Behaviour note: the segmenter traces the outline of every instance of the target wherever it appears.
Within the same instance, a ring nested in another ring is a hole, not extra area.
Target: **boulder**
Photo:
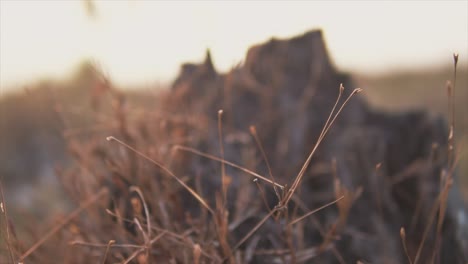
[[[438,204],[437,198],[442,189],[441,176],[450,170],[447,159],[447,125],[443,118],[420,111],[389,113],[370,107],[363,96],[357,95],[348,102],[319,148],[306,172],[298,195],[307,208],[316,208],[334,199],[337,193],[337,183],[346,191],[350,205],[347,212],[332,206],[306,221],[304,231],[295,242],[305,248],[323,244],[326,239],[326,230],[338,224],[332,243],[334,250],[325,251],[310,260],[314,263],[337,263],[342,259],[352,264],[359,260],[372,263],[403,263],[407,259],[400,236],[400,228],[405,228],[408,254],[414,260],[420,245],[424,241],[419,258],[420,263],[466,263],[467,255],[466,216],[462,200],[458,197],[456,183],[451,189],[443,225],[438,236],[435,227],[438,218],[431,213]],[[211,153],[219,153],[216,109],[224,109],[223,123],[226,160],[245,165],[245,154],[249,149],[259,161],[249,167],[263,175],[269,175],[258,149],[247,134],[247,140],[234,143],[228,140],[247,133],[251,125],[255,126],[274,175],[279,183],[291,184],[317,140],[338,95],[341,83],[345,88],[342,98],[347,98],[355,87],[351,77],[338,71],[330,60],[321,31],[312,31],[290,39],[272,39],[249,49],[244,63],[225,74],[216,73],[208,51],[204,64],[184,64],[179,76],[174,83],[168,106],[176,101],[187,107],[187,111],[210,117],[209,127],[199,135],[203,144],[193,145]],[[234,179],[230,193],[232,201],[239,197],[237,193],[245,187],[238,170],[228,169],[228,173]],[[278,224],[271,222],[258,231],[262,237],[277,233]],[[195,167],[208,171],[207,164],[199,165],[200,159],[195,159],[188,169]],[[268,196],[270,206],[274,206],[277,201],[271,190]],[[212,179],[206,179],[218,189],[221,183]],[[257,212],[257,221],[268,212],[263,209],[263,214]],[[250,195],[256,198],[258,190],[252,189]],[[275,245],[265,242],[270,249]],[[221,166],[213,162],[212,167]]]

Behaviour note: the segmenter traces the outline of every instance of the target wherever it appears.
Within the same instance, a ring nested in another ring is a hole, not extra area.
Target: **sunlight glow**
[[[253,2],[231,1],[224,2],[154,1],[94,1],[96,17],[89,16],[83,1],[14,1],[2,0],[0,10],[0,87],[18,86],[42,77],[61,78],[68,74],[83,60],[93,60],[100,64],[113,80],[121,85],[146,84],[170,81],[176,74],[181,63],[188,61],[201,61],[206,48],[210,48],[217,68],[225,71],[242,60],[249,46],[267,40],[272,37],[289,37],[314,28],[322,28],[331,54],[337,66],[345,70],[374,73],[397,69],[422,67],[449,62],[453,51],[459,51],[461,58],[460,64],[465,64],[468,53],[468,1],[462,1],[401,1],[389,2],[353,1]]]

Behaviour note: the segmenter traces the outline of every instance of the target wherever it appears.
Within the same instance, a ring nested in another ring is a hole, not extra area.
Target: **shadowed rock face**
[[[440,174],[447,169],[447,134],[445,120],[420,111],[401,113],[386,113],[371,108],[359,94],[351,99],[335,122],[313,159],[305,175],[299,195],[303,203],[311,210],[334,199],[340,191],[348,191],[349,211],[333,206],[318,213],[305,222],[303,237],[304,248],[320,245],[326,239],[326,233],[333,225],[336,229],[331,244],[337,250],[325,250],[313,258],[309,259],[310,263],[338,263],[341,258],[348,264],[360,260],[371,263],[402,263],[406,261],[400,237],[400,228],[405,227],[409,255],[414,259],[426,228],[431,220],[431,212],[440,191]],[[255,125],[275,176],[281,184],[291,183],[314,145],[338,96],[340,83],[346,87],[341,102],[355,89],[350,77],[337,71],[330,60],[320,31],[311,31],[295,38],[284,40],[272,39],[249,50],[244,64],[225,74],[217,74],[208,51],[206,61],[201,64],[184,64],[164,108],[183,114],[207,116],[210,121],[199,133],[196,148],[212,153],[219,153],[217,129],[217,110],[224,109],[223,124],[226,159],[250,168],[264,175],[269,174],[257,148],[248,134],[249,125]],[[467,248],[466,235],[460,230],[468,230],[462,219],[468,218],[454,187],[450,196],[441,235],[440,245],[436,245],[435,217],[420,256],[419,263],[430,263],[435,248],[440,248],[435,263],[465,263]],[[249,186],[250,182],[243,182],[239,171],[227,168],[233,180],[229,196],[235,202],[241,189],[255,196],[258,190]],[[270,219],[258,232],[264,241],[257,246],[271,249],[284,247],[268,242],[268,236],[278,234],[279,224]],[[200,158],[190,158],[186,171],[200,170],[207,173],[220,164],[204,161]],[[207,186],[219,188],[220,183],[217,179],[206,179]],[[278,202],[271,191],[268,195],[271,207]],[[267,212],[263,212],[251,217],[254,224]],[[255,261],[268,263],[273,260],[266,257]],[[249,155],[258,161],[249,163]],[[246,223],[245,231],[254,225]],[[236,205],[233,201],[230,208],[237,209]],[[237,241],[243,236],[239,234],[233,241]]]

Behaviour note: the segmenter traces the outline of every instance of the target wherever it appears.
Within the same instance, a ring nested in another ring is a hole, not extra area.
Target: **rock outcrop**
[[[370,107],[362,96],[356,96],[348,102],[319,148],[305,174],[299,196],[308,208],[316,208],[335,198],[337,182],[347,190],[349,198],[355,196],[340,229],[335,233],[334,248],[310,260],[315,263],[329,263],[338,262],[340,257],[350,264],[360,260],[372,263],[403,263],[407,259],[400,237],[400,228],[405,227],[409,257],[414,258],[422,241],[426,244],[421,249],[420,264],[440,259],[440,263],[466,263],[466,233],[461,237],[461,230],[466,230],[466,213],[460,198],[449,198],[441,233],[441,241],[437,241],[435,229],[436,217],[431,215],[434,206],[438,204],[437,198],[441,191],[441,175],[450,169],[447,164],[447,125],[441,117],[435,117],[422,111],[399,113],[386,113]],[[212,153],[218,153],[220,148],[217,138],[217,109],[224,109],[223,126],[225,133],[225,159],[240,164],[245,164],[245,151],[255,149],[253,156],[260,160],[250,168],[268,176],[267,168],[248,134],[249,126],[255,125],[276,179],[283,184],[291,183],[317,140],[338,95],[341,82],[346,88],[342,98],[346,98],[353,90],[354,85],[350,76],[337,71],[330,60],[320,31],[312,31],[300,36],[285,40],[272,39],[264,44],[254,46],[249,50],[244,64],[225,74],[217,74],[208,51],[205,63],[184,65],[178,78],[174,83],[168,106],[169,112],[183,108],[186,114],[197,114],[209,117],[208,127],[201,137],[204,144],[194,145]],[[309,246],[320,245],[326,238],[319,226],[326,229],[339,222],[341,211],[331,206],[307,222],[302,242]],[[235,200],[238,192],[246,183],[236,182],[239,172],[233,169],[228,172],[234,180],[231,199]],[[276,224],[272,224],[258,232],[265,236],[275,233]],[[269,199],[270,207],[275,205],[275,196],[270,193]],[[229,143],[229,139],[246,138],[244,142]],[[433,225],[425,238],[425,230],[428,225]],[[199,167],[196,160],[189,168]],[[456,196],[456,190],[452,188],[451,195]]]

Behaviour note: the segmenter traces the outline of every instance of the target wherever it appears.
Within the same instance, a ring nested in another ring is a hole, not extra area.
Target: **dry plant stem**
[[[255,252],[255,250],[261,238],[259,235],[255,235],[252,239],[250,243],[246,246],[244,257],[244,261],[241,263],[249,263],[251,262]]]
[[[115,244],[115,242],[114,240],[110,240],[107,244],[97,243],[90,243],[82,241],[72,241],[68,243],[69,245],[74,246],[85,246],[98,248],[102,247],[111,248],[144,248],[145,246],[130,244]]]
[[[195,244],[193,248],[194,264],[199,264],[200,262],[201,253],[201,249],[199,244]]]
[[[312,218],[311,220],[312,222],[315,226],[322,237],[326,238],[328,234],[326,232],[323,227],[317,220],[317,219]],[[307,212],[311,211],[297,195],[295,193],[292,198],[293,201],[298,204],[301,209],[305,212]],[[341,255],[335,247],[330,247],[331,251],[339,262],[339,263],[344,264],[346,263]]]
[[[340,92],[334,106],[314,147],[303,166],[300,172],[296,178],[292,186],[288,191],[286,195],[275,208],[271,211],[232,248],[230,255],[224,258],[223,262],[227,261],[234,252],[249,238],[275,213],[283,209],[294,195],[295,191],[298,187],[301,180],[310,162],[312,157],[323,139],[336,119],[353,95],[362,91],[360,88],[356,88],[343,103],[334,116],[334,111],[336,108],[342,93],[343,93],[344,88],[341,84],[340,88]],[[208,158],[222,162],[255,176],[276,186],[282,186],[264,177],[244,168],[219,158],[196,150],[192,148],[176,145],[175,148],[187,151]]]
[[[267,201],[265,193],[263,189],[260,184],[259,184],[257,179],[254,179],[254,181],[256,185],[260,192],[263,202],[265,206],[268,210],[270,213],[271,209],[268,204],[268,201]]]
[[[14,256],[11,246],[10,242],[10,238],[9,223],[7,211],[6,204],[4,196],[3,187],[2,181],[0,179],[0,196],[1,194],[0,208],[4,216],[5,228],[6,233],[6,237],[5,239],[9,253],[10,259],[12,263],[15,263]]]
[[[276,208],[271,211],[253,228],[233,247],[231,251],[231,255],[248,239],[267,221],[275,212],[279,210],[280,209]],[[230,256],[227,256],[223,259],[222,263],[226,262],[226,260],[228,260]]]
[[[458,53],[454,53],[453,55],[454,63],[454,76],[452,96],[452,100],[451,117],[451,125],[453,133],[452,134],[452,140],[454,140],[455,124],[455,109],[454,105],[455,101],[455,94],[457,75],[457,67],[459,54]]]
[[[455,106],[454,108],[455,100],[455,91],[457,75],[457,68],[458,60],[459,56],[458,53],[454,53],[453,56],[454,64],[453,87],[449,81],[447,83],[448,97],[448,104],[450,117],[449,118],[450,122],[449,131],[449,136],[448,140],[449,148],[449,158],[448,162],[449,168],[452,164],[451,163],[453,160],[454,145],[455,121]]]
[[[263,147],[258,136],[255,126],[250,126],[250,131],[256,143],[260,150],[267,167],[269,174],[270,177],[273,183],[273,187],[279,202],[281,199],[281,197],[278,190],[277,191],[277,186],[275,185],[276,181],[274,176],[273,175],[269,162]]]
[[[145,242],[145,245],[148,244],[149,240],[148,234],[146,234],[141,225],[139,220],[135,217],[133,220],[133,224],[134,222],[142,234],[143,237]]]
[[[253,228],[232,248],[231,253],[232,254],[248,239],[265,223],[268,219],[269,218],[278,211],[281,210],[281,207],[276,207],[272,210]],[[321,207],[314,210],[314,211],[310,212],[304,216],[299,218],[295,220],[291,223],[287,225],[291,226],[300,221],[304,218],[311,215],[316,212],[321,210],[328,206],[329,206],[339,201],[345,197],[343,196],[336,200]],[[231,256],[228,256],[224,258],[223,262],[224,262]]]
[[[455,157],[455,113],[455,96],[456,78],[456,74],[458,59],[458,54],[454,53],[453,55],[454,63],[454,74],[453,87],[449,81],[447,82],[448,100],[448,104],[450,116],[449,118],[450,122],[449,130],[448,143],[449,147],[448,152],[448,162],[447,167],[449,168],[449,172],[443,171],[441,175],[441,183],[439,209],[438,219],[436,231],[436,236],[435,243],[432,256],[432,264],[435,261],[438,251],[437,247],[439,246],[441,241],[441,237],[442,227],[445,216],[446,209],[447,205],[448,193],[453,181],[452,177],[456,162]]]
[[[437,197],[436,202],[431,210],[428,220],[428,222],[424,231],[423,236],[416,255],[414,262],[414,264],[417,264],[420,258],[424,244],[435,217],[436,215],[441,202],[445,202],[447,201],[442,201],[443,197],[441,192]]]
[[[135,222],[138,228],[142,234],[144,238],[144,248],[140,249],[143,251],[145,251],[145,255],[146,259],[148,258],[149,254],[149,250],[151,246],[150,243],[149,237],[144,231],[140,223],[137,218],[134,218],[134,222]]]
[[[400,232],[400,236],[405,253],[408,259],[408,263],[410,264],[414,264],[413,263],[410,257],[407,249],[406,240],[406,233],[404,228],[402,227],[401,226]]]
[[[292,231],[292,227],[291,225],[287,225],[285,228],[284,233],[285,231],[285,241],[289,250],[290,254],[289,253],[291,263],[297,263],[296,251],[294,245],[293,246]],[[287,223],[289,220],[289,212],[287,209],[285,212],[285,219]]]
[[[311,215],[321,210],[338,202],[344,198],[345,197],[344,195],[335,200],[320,207],[315,209],[300,217],[287,224],[291,226],[301,221]]]
[[[454,132],[454,126],[453,122],[454,116],[453,117],[454,107],[454,100],[453,96],[454,90],[452,85],[450,81],[447,81],[446,85],[448,101],[447,102],[447,109],[449,117],[449,124],[448,147],[447,151],[448,157],[448,166],[449,168],[452,162],[452,158],[454,148],[453,144]]]
[[[311,152],[304,163],[299,173],[296,177],[291,187],[288,191],[283,203],[285,205],[288,203],[295,191],[298,187],[301,180],[304,174],[306,169],[310,163],[313,156],[316,150],[320,144],[325,134],[326,134],[327,128],[333,121],[334,119],[330,122],[331,119],[337,106],[342,94],[344,90],[344,88],[341,84],[338,96],[336,101],[328,117],[326,122],[323,127],[318,139]]]
[[[229,244],[227,241],[228,231],[228,221],[225,206],[226,208],[227,196],[227,190],[228,184],[226,178],[225,168],[225,164],[221,162],[221,195],[220,200],[216,207],[218,215],[215,222],[220,244],[225,256],[231,256]],[[222,128],[222,118],[223,110],[218,110],[218,137],[219,141],[221,158],[224,160],[224,148]],[[234,259],[230,257],[230,263],[235,263]]]
[[[280,188],[280,189],[284,189],[284,186],[280,184],[274,182],[267,178],[252,171],[242,167],[233,163],[207,153],[199,151],[193,148],[188,147],[179,145],[175,145],[174,147],[176,150],[180,150],[193,153],[200,156],[213,160],[224,163],[232,167],[240,170],[257,178],[276,186]]]
[[[199,193],[203,193],[203,190],[201,181],[201,177],[198,173],[195,177],[195,190]],[[201,214],[201,218],[200,218],[202,223],[206,223],[208,218],[208,213],[205,207],[201,206],[200,205]],[[161,212],[162,210],[163,214],[163,218],[164,216],[165,218],[166,223],[169,223],[169,219],[168,215],[167,210],[164,206],[163,207],[160,201]],[[166,224],[166,229],[169,225],[170,224]],[[203,227],[206,229],[207,227],[208,226]]]
[[[329,124],[332,116],[335,111],[336,108],[339,102],[344,91],[344,87],[342,83],[340,83],[339,92],[338,96],[334,105],[328,117],[326,122],[323,127],[324,130]],[[323,134],[323,129],[322,132]]]
[[[453,183],[453,175],[462,155],[462,151],[460,148],[457,153],[453,157],[453,162],[448,172],[445,172],[445,174],[442,174],[441,181],[441,190],[439,195],[440,199],[439,210],[439,215],[436,232],[436,242],[432,257],[432,262],[434,263],[437,252],[438,254],[437,248],[440,243],[442,235],[441,235],[443,224],[445,217],[445,213],[447,206],[447,201],[450,189]]]
[[[134,152],[145,159],[149,161],[160,168],[165,172],[171,177],[173,178],[180,184],[196,198],[212,215],[215,215],[214,211],[206,202],[206,201],[191,188],[181,180],[173,173],[170,170],[160,163],[154,160],[146,155],[120,140],[112,136],[105,138],[109,141],[115,141],[125,147]]]
[[[153,226],[152,229],[156,231],[162,232],[166,232],[169,235],[181,241],[184,241],[184,235],[181,235],[167,230],[162,228],[160,228]],[[120,221],[129,223],[133,223],[133,221],[127,218],[125,218],[112,212],[108,209],[106,209],[106,213],[110,214],[109,215],[119,219]],[[70,244],[76,245],[75,244],[80,245],[84,245],[100,247],[106,246],[102,244],[96,244],[78,241],[74,241]],[[117,245],[113,245],[113,247],[129,247],[142,248],[142,246],[125,244],[119,244]]]
[[[107,245],[106,248],[106,250],[102,260],[101,263],[104,264],[106,263],[106,261],[108,254],[109,251],[111,246],[115,243],[115,240],[110,240]]]
[[[440,194],[441,198],[439,206],[439,212],[436,233],[436,240],[435,247],[433,251],[432,261],[434,264],[434,261],[438,252],[437,248],[441,241],[442,226],[445,218],[445,215],[447,207],[447,202],[449,190],[453,182],[452,175],[450,172],[446,174],[442,173],[441,178],[441,187]]]
[[[102,188],[98,193],[93,196],[81,205],[71,213],[59,224],[54,227],[47,233],[28,250],[20,257],[19,261],[21,262],[38,248],[46,241],[67,224],[73,219],[79,215],[82,211],[97,201],[109,192],[107,188]]]
[[[226,181],[225,164],[221,162],[221,180],[222,196],[223,212],[226,205],[227,186]],[[221,158],[224,160],[225,156],[224,155],[224,146],[223,141],[222,124],[222,120],[223,110],[219,110],[218,113],[218,133],[220,149]]]
[[[148,237],[151,237],[151,224],[148,207],[146,202],[145,201],[143,194],[140,189],[139,187],[135,186],[131,186],[130,189],[130,191],[135,191],[140,197],[140,198],[143,203],[144,208],[146,217],[147,225],[147,229]]]
[[[286,196],[283,202],[283,205],[287,205],[289,201],[292,197],[295,191],[298,187],[312,158],[316,151],[318,147],[339,115],[352,96],[362,91],[363,89],[357,88],[351,93],[338,110],[335,115],[333,110],[335,110],[344,89],[341,84],[339,95],[326,123],[325,124],[319,137],[317,141],[309,155],[306,161],[303,165],[299,173],[288,191]],[[332,115],[334,117],[331,119]]]

